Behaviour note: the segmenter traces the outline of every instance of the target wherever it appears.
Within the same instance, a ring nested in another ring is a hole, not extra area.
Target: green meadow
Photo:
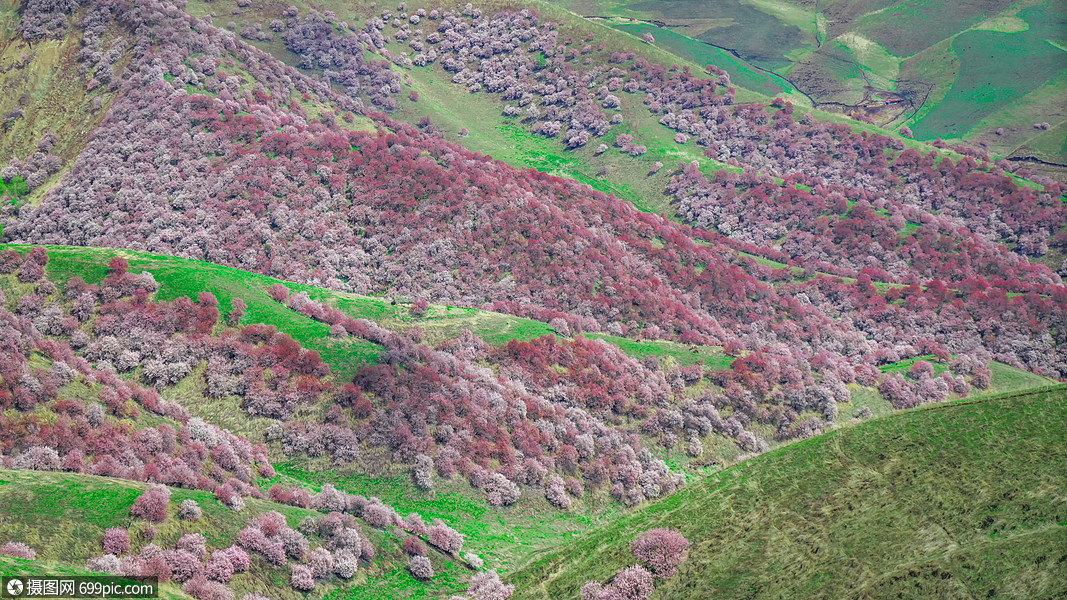
[[[628,516],[596,529],[564,549],[546,552],[508,578],[519,586],[515,598],[577,599],[577,590],[586,580],[604,580],[621,567],[634,564],[627,545],[640,532],[653,527],[673,527],[694,542],[678,574],[658,584],[651,598],[963,598],[972,597],[1050,599],[1067,597],[1067,499],[1062,494],[1067,478],[1067,396],[1062,387],[1052,391],[957,402],[906,411],[787,446],[729,468]]]

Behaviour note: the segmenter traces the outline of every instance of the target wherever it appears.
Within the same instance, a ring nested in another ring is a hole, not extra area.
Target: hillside
[[[267,289],[281,280],[241,270],[188,259],[127,250],[70,247],[50,247],[47,275],[59,284],[76,275],[89,283],[97,283],[106,277],[110,259],[116,255],[127,259],[133,272],[150,271],[160,285],[160,300],[171,300],[183,296],[192,298],[202,291],[213,293],[223,307],[230,307],[233,298],[240,298],[248,307],[243,314],[241,322],[270,324],[291,335],[306,347],[317,351],[341,379],[351,376],[362,364],[376,362],[381,346],[362,340],[338,340],[329,336],[329,326],[270,301]],[[315,300],[328,302],[356,318],[370,319],[390,329],[401,331],[419,325],[429,342],[435,343],[454,338],[466,328],[495,345],[515,339],[523,341],[551,333],[552,329],[544,323],[483,310],[431,304],[423,315],[411,315],[411,302],[354,294],[299,284],[288,284],[294,292],[305,291]],[[5,245],[25,251],[29,248]]]
[[[351,429],[339,429],[337,409],[325,427],[307,410],[299,410],[300,435],[291,429],[278,437],[263,434],[274,418],[318,399],[334,376],[314,351],[303,350],[291,337],[259,322],[243,329],[244,341],[227,334],[211,291],[196,292],[197,305],[175,292],[202,276],[205,288],[236,291],[227,316],[237,322],[243,309],[240,298],[255,287],[233,285],[256,277],[233,271],[212,274],[189,261],[141,255],[143,270],[133,276],[124,260],[83,249],[68,249],[66,259],[51,264],[40,247],[26,253],[16,275],[7,270],[15,253],[6,249],[0,283],[0,336],[3,340],[0,384],[0,553],[31,562],[4,561],[4,573],[87,569],[110,574],[158,575],[169,593],[203,598],[232,598],[235,593],[281,598],[352,593],[366,595],[384,583],[382,597],[415,597],[463,590],[474,555],[458,556],[464,541],[435,514],[426,521],[409,509],[403,518],[362,486],[341,486],[352,493],[276,471],[271,463],[321,454],[305,445],[294,451],[308,423],[313,435],[327,435],[328,455],[357,461],[360,449]],[[428,585],[412,576],[406,560],[415,551],[430,556],[438,577]],[[243,365],[240,382],[215,371],[227,358]],[[227,561],[236,553],[233,569],[217,566],[220,551]],[[300,319],[290,317],[281,327],[299,332]],[[251,389],[260,408],[240,401]],[[96,277],[93,260],[111,265]],[[124,542],[107,542],[114,527]],[[301,580],[296,576],[305,565],[314,570]],[[70,277],[70,267],[79,262],[81,275]],[[288,530],[277,523],[288,518]],[[62,309],[70,316],[56,320]]]
[[[166,548],[175,546],[186,535],[202,535],[209,549],[230,547],[238,542],[241,531],[258,517],[272,512],[283,514],[289,527],[304,532],[313,544],[329,538],[309,529],[304,519],[322,519],[328,511],[291,506],[266,500],[248,499],[245,508],[236,512],[207,492],[171,488],[169,515],[160,523],[146,522],[129,514],[135,501],[146,490],[146,485],[125,480],[74,473],[46,473],[21,470],[0,469],[0,540],[22,540],[38,553],[33,561],[0,557],[0,574],[89,574],[103,572],[81,568],[89,558],[101,555],[100,540],[111,527],[129,531],[131,538],[129,556],[147,556],[146,547]],[[422,587],[406,572],[406,556],[400,548],[401,535],[387,526],[383,532],[365,525],[359,529],[377,549],[377,554],[362,562],[356,575],[346,581],[338,578],[316,590],[312,597],[354,596],[364,598],[424,597]],[[309,596],[289,588],[289,570],[252,551],[248,571],[236,574],[227,586],[237,595],[249,593],[275,598],[305,598]],[[455,590],[466,567],[451,557],[431,550],[442,573],[436,582],[438,590]],[[181,501],[196,500],[204,515],[191,521],[178,516]],[[198,596],[182,593],[182,584],[172,581],[163,583],[161,597],[186,598]],[[385,580],[390,582],[385,589],[380,588]]]
[[[61,184],[36,207],[26,203],[5,225],[5,236],[16,241],[120,246],[175,254],[269,273],[283,279],[363,293],[383,293],[493,309],[540,320],[565,319],[569,328],[706,344],[731,344],[763,294],[816,298],[803,319],[829,322],[838,309],[824,288],[852,280],[804,277],[783,286],[780,273],[748,261],[752,254],[818,273],[910,286],[933,280],[1049,296],[1059,279],[1038,256],[1052,263],[1061,252],[1059,237],[1042,237],[1065,217],[1054,182],[1041,189],[1019,184],[988,164],[919,154],[895,138],[859,135],[837,124],[793,119],[792,104],[740,105],[723,112],[722,104],[739,93],[731,85],[719,96],[718,83],[614,52],[626,69],[605,88],[620,84],[663,100],[649,103],[686,147],[695,145],[687,130],[721,159],[763,166],[708,178],[696,162],[672,172],[667,190],[687,226],[633,211],[633,206],[572,183],[511,168],[462,151],[436,135],[378,116],[384,134],[347,130],[335,113],[314,121],[292,96],[299,88],[329,96],[323,82],[304,79],[217,29],[192,30],[184,20],[165,25],[214,49],[218,58],[195,57],[184,81],[158,81],[157,65],[130,79],[121,102]],[[279,21],[288,45],[309,54],[342,51],[344,40],[320,14]],[[799,332],[800,352],[840,352],[842,339],[851,337],[867,358],[877,351],[865,342],[885,321],[852,320],[866,331],[841,331],[837,341],[818,340],[810,326]],[[352,55],[347,77],[389,80],[389,94],[365,99],[389,109],[404,78],[381,60]],[[1053,375],[1059,358],[1004,340],[993,349],[1006,361]],[[569,68],[566,48],[558,59],[568,77],[537,85],[541,99],[577,97],[571,78],[606,76],[603,71]],[[569,107],[574,144],[591,147],[592,131],[619,126],[599,108],[590,108],[588,125]],[[975,347],[981,321],[977,304],[968,310],[957,347]],[[784,125],[818,142],[784,152],[773,132]],[[453,36],[474,21],[473,15],[432,19]],[[514,13],[495,22],[521,39],[533,34]],[[390,52],[374,18],[361,32],[384,56]],[[649,148],[619,132],[614,143],[626,157]],[[916,346],[929,332],[889,332],[896,345]],[[817,164],[825,146],[843,166],[831,173]],[[358,87],[351,85],[335,102],[358,110]],[[240,87],[259,77],[276,88],[274,96]],[[147,107],[165,103],[176,85],[187,93],[161,113]],[[892,310],[925,311],[923,303],[904,302],[891,304]],[[495,204],[469,202],[472,185]],[[406,177],[385,176],[386,165],[396,162]],[[530,128],[563,125],[542,115]],[[263,136],[254,133],[273,126],[295,129]],[[270,226],[247,227],[269,211]],[[622,264],[643,265],[640,281]],[[938,190],[924,199],[915,194],[921,185]],[[754,333],[753,347],[777,341]],[[438,61],[454,65],[463,47]],[[223,156],[243,156],[239,166],[227,166]],[[516,92],[533,83],[504,80]],[[867,169],[865,177],[845,181],[845,174]],[[798,317],[766,315],[765,332],[773,321]],[[1029,304],[1038,298],[1029,295],[1007,299]],[[120,211],[102,199],[116,193]],[[198,136],[163,135],[189,128]],[[948,298],[936,291],[928,299],[941,304]],[[461,259],[454,249],[466,247],[474,252]],[[773,196],[775,211],[759,209]],[[549,22],[544,38],[559,37]],[[185,209],[203,214],[179,220]],[[724,145],[717,135],[738,133]],[[529,201],[539,207],[527,222]],[[691,102],[709,104],[694,113]],[[220,62],[236,74],[218,72]],[[135,147],[134,162],[122,158]]]
[[[467,537],[466,547],[488,558],[505,573],[534,553],[554,547],[596,524],[629,518],[608,495],[591,487],[586,498],[573,498],[571,509],[548,518],[555,510],[545,499],[524,497],[507,511],[486,507],[474,488],[454,477],[437,477],[430,492],[413,485],[405,466],[349,457],[354,463],[345,465],[290,448],[291,441],[269,443],[267,451],[278,475],[259,481],[259,490],[278,485],[316,490],[328,483],[347,493],[378,496],[401,514],[415,512],[429,519],[443,518]],[[0,289],[6,297],[4,303],[23,315],[34,314],[40,293],[51,291],[61,307],[70,301],[66,291],[84,285],[100,285],[99,298],[114,297],[110,289],[131,289],[123,282],[134,273],[155,291],[150,298],[164,311],[169,300],[180,304],[185,295],[195,296],[202,305],[213,303],[230,311],[219,314],[219,321],[233,321],[236,299],[247,302],[249,308],[237,317],[251,333],[258,323],[270,324],[327,351],[325,356],[341,369],[326,376],[338,385],[350,377],[344,369],[360,371],[380,361],[381,350],[367,354],[366,365],[352,364],[350,354],[328,350],[340,341],[330,332],[316,333],[315,313],[301,314],[271,299],[276,280],[243,271],[177,258],[106,249],[50,247],[43,273],[50,281],[29,286],[14,275],[0,275]],[[9,495],[0,514],[0,538],[24,541],[37,551],[42,564],[78,566],[91,557],[104,528],[118,526],[138,531],[145,526],[128,516],[129,505],[145,487],[141,483],[100,484],[71,475],[29,475],[22,471],[8,471],[1,479],[14,485],[3,487]],[[123,373],[124,384],[97,370],[106,383],[102,388],[87,378],[58,387],[59,399],[46,409],[39,403],[32,412],[38,418],[66,423],[69,402],[106,402],[119,427],[157,427],[166,422],[180,429],[191,413],[258,440],[270,420],[254,415],[251,397],[216,398],[201,381],[201,367],[176,380],[157,381],[147,356],[137,359],[145,368],[123,366],[124,355],[116,362]],[[454,310],[460,314],[451,318],[449,307],[430,307],[421,318],[384,300],[303,286],[293,286],[292,292],[302,291],[355,317],[374,317],[401,331],[418,325],[447,338],[456,318],[461,326],[474,326],[489,339],[515,336],[515,320],[491,313]],[[186,498],[197,499],[209,519],[193,526],[160,528],[153,538],[165,547],[181,534],[200,530],[213,532],[208,541],[213,547],[224,547],[248,518],[268,510],[281,510],[294,523],[309,513],[255,499],[256,489],[244,503],[252,510],[235,516],[219,498],[228,497],[216,487],[215,499],[208,494],[215,484],[209,482],[204,491],[173,489],[172,504]],[[385,588],[389,597],[414,597],[463,584],[455,578],[456,566],[445,557],[436,567],[449,575],[436,578],[429,589],[409,576],[394,547],[401,539],[366,527],[383,563],[369,568],[366,581]],[[636,358],[656,357],[664,370],[703,365],[709,375],[721,368],[715,349],[697,350],[669,342],[636,342],[614,337],[615,343]],[[702,438],[703,458],[691,461],[666,453],[671,469],[700,476],[717,462],[731,463],[741,452],[733,440],[728,426],[716,425]],[[990,363],[991,392],[1048,385],[1051,381],[1005,365]],[[874,389],[852,386],[852,400],[837,407],[845,414],[887,414],[893,406]],[[36,417],[8,411],[5,441],[16,449],[53,437],[23,438],[12,433],[24,430]],[[28,360],[45,383],[49,380],[40,369],[64,355],[63,345],[39,344]],[[253,569],[254,577],[236,580],[234,590],[257,589],[264,593],[279,585],[276,572],[272,584],[255,583],[269,576]],[[97,457],[93,472],[137,479],[145,476],[108,462]],[[33,319],[58,342],[74,339],[44,318],[55,308],[47,308]],[[106,335],[76,353],[94,359],[99,369],[110,369],[101,353]],[[116,405],[110,389],[122,390],[130,386],[137,404]],[[684,384],[685,396],[697,396],[717,387],[710,383]],[[140,390],[140,384],[156,381],[165,402],[151,401],[151,393]],[[21,279],[34,263],[28,248],[22,246]],[[313,425],[316,411],[298,409],[295,421]],[[196,338],[184,341],[181,333],[162,347],[167,354]],[[128,275],[117,275],[114,256],[126,256]],[[886,372],[908,372],[915,360],[885,367]],[[84,292],[76,304],[66,309],[76,316],[85,300]],[[89,368],[77,357],[62,359],[83,369]],[[375,455],[372,444],[360,449],[367,459]],[[27,407],[16,386],[17,407]],[[44,510],[45,505],[66,507],[62,511]],[[112,314],[115,310],[104,304],[100,314]],[[358,424],[355,410],[345,419]],[[384,347],[394,347],[396,342],[385,339]],[[167,405],[167,401],[178,402],[184,409]],[[97,336],[107,333],[94,325]],[[503,334],[494,336],[495,328],[503,328]],[[241,486],[230,479],[226,486]],[[344,393],[335,393],[338,402]]]
[[[1061,3],[1038,0],[994,0],[957,3],[849,0],[814,2],[802,0],[705,3],[671,0],[624,3],[589,0],[560,0],[555,3],[638,36],[650,31],[661,45],[689,59],[725,68],[737,82],[769,95],[792,94],[806,96],[815,106],[832,111],[863,114],[892,129],[907,125],[918,140],[962,140],[987,148],[996,156],[1022,161],[1042,171],[1042,163],[1067,166],[1067,148],[1063,144],[1063,108],[1054,98],[1062,93],[1062,78],[1067,67],[1062,38],[1065,14]],[[908,21],[922,22],[922,27],[901,27]]]
[[[239,323],[271,325],[293,337],[306,348],[317,351],[332,371],[331,378],[343,383],[363,367],[380,363],[382,346],[363,339],[331,337],[329,325],[270,300],[269,287],[284,283],[293,293],[304,292],[313,300],[336,308],[349,317],[370,320],[398,334],[418,327],[426,342],[433,345],[455,339],[466,329],[496,348],[512,341],[529,341],[545,335],[561,335],[545,323],[495,312],[444,305],[428,304],[425,314],[414,315],[409,302],[354,294],[305,285],[294,284],[242,270],[188,259],[120,249],[49,246],[45,275],[59,287],[76,275],[89,284],[98,284],[107,277],[109,261],[116,256],[127,259],[131,273],[150,272],[159,286],[156,296],[160,301],[196,296],[201,292],[212,293],[219,303],[221,318],[229,318],[234,297],[246,304]],[[633,359],[655,358],[664,374],[681,367],[699,366],[703,376],[729,367],[735,358],[724,353],[722,347],[680,343],[663,340],[637,340],[601,333],[584,333],[585,337],[606,341]],[[970,396],[993,395],[1053,385],[1055,381],[993,360],[989,365],[991,377],[988,390],[971,390]],[[879,417],[893,408],[874,386],[850,385],[853,401],[840,406],[848,417],[866,406]],[[936,375],[947,371],[947,364],[931,354],[882,365],[881,372],[906,374],[918,360],[932,361]],[[26,254],[32,247],[0,244],[0,249],[13,249]],[[702,386],[688,388],[686,395],[700,394]]]
[[[851,39],[873,71],[891,62],[872,44],[925,57],[944,48],[872,29],[881,14],[937,20],[928,35],[989,52],[977,2],[950,16],[931,4],[841,2],[808,4],[744,0],[728,7],[740,27],[692,3],[643,3],[641,11],[668,9],[692,31],[611,16],[639,9],[614,3],[594,19],[581,16],[602,2],[268,2],[261,0],[0,0],[0,82],[11,92],[0,104],[0,570],[63,569],[161,577],[168,593],[202,600],[574,597],[589,576],[582,600],[641,600],[673,596],[870,597],[968,593],[1032,596],[1058,592],[1059,556],[1039,556],[1003,530],[1063,522],[1052,467],[1062,455],[1060,383],[1067,378],[1067,185],[981,147],[925,141],[873,124],[872,114],[825,112],[788,79],[796,66]],[[995,23],[997,48],[1052,35],[1055,18],[1022,30],[1046,5],[1024,1]],[[717,33],[789,45],[741,57],[696,39]],[[976,442],[939,448],[932,463],[923,443],[958,434]],[[973,482],[987,486],[1001,511],[969,528],[990,507]],[[971,119],[1010,113],[1020,105],[1008,99]],[[669,574],[686,539],[693,545],[680,575]],[[814,38],[796,38],[775,23],[780,17]],[[1027,467],[1027,451],[1055,459]],[[1037,75],[1059,55],[1046,53],[1033,70]],[[1054,96],[1037,87],[1034,107]],[[865,528],[847,529],[850,509]]]
[[[694,542],[679,573],[658,584],[652,598],[967,598],[1059,598],[1067,594],[1067,505],[1060,491],[1066,483],[1060,466],[1067,458],[1067,396],[1060,390],[961,402],[909,411],[785,447],[733,467],[602,528],[557,551],[538,558],[509,577],[517,586],[516,598],[574,598],[585,581],[606,578],[634,561],[627,547],[638,532],[659,526],[675,529]]]

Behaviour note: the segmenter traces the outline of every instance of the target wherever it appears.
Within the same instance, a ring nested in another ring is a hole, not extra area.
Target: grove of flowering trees
[[[1064,244],[1063,188],[1051,181],[1022,185],[979,154],[918,153],[900,139],[800,117],[788,102],[737,105],[728,76],[711,68],[706,78],[617,51],[604,66],[583,65],[581,50],[533,12],[434,11],[402,20],[388,11],[355,30],[329,15],[291,10],[271,29],[320,76],[313,80],[172,3],[116,1],[74,28],[84,35],[127,22],[140,23],[120,52],[131,61],[121,77],[109,79],[116,98],[80,156],[38,205],[3,205],[5,240],[119,247],[181,255],[338,290],[414,298],[413,316],[424,315],[429,300],[484,308],[547,321],[562,336],[591,332],[719,346],[735,360],[727,370],[659,370],[596,340],[546,338],[493,348],[469,333],[433,348],[284,289],[271,290],[272,299],[330,326],[333,338],[360,337],[385,347],[381,364],[365,366],[348,382],[335,382],[320,357],[274,327],[258,324],[223,323],[213,295],[154,302],[155,281],[117,259],[99,286],[72,279],[59,290],[45,276],[47,252],[0,251],[0,273],[27,289],[1,314],[12,358],[5,358],[0,405],[19,411],[3,414],[0,448],[14,466],[93,472],[207,490],[237,510],[258,476],[272,472],[263,448],[194,418],[158,393],[196,373],[209,399],[234,399],[250,416],[272,420],[266,439],[287,454],[351,463],[367,448],[386,449],[428,491],[437,477],[463,477],[495,506],[512,506],[531,485],[562,510],[596,487],[631,505],[670,492],[681,481],[647,445],[702,456],[701,438],[717,432],[748,453],[767,449],[759,424],[780,440],[813,434],[835,422],[854,382],[877,388],[896,408],[913,406],[989,387],[991,358],[1053,377],[1067,376],[1064,318],[1067,292],[1058,274],[1037,259]],[[621,153],[640,154],[647,150],[616,116],[638,99],[685,143],[696,142],[723,168],[710,177],[696,163],[674,167],[668,189],[687,225],[651,214],[576,182],[512,167],[445,141],[431,130],[371,114],[376,131],[349,131],[335,117],[365,110],[360,98],[387,109],[399,98],[406,57],[387,53],[388,32],[417,52],[411,63],[438,63],[469,91],[501,94],[510,116],[574,148],[606,135]],[[23,36],[63,35],[68,7],[44,3]],[[930,354],[951,367],[941,375],[921,366],[907,376],[881,373],[878,367]],[[58,169],[43,138],[32,164],[12,165],[11,177]],[[142,409],[179,422],[139,431],[118,422]],[[58,387],[79,377],[100,402],[57,399]],[[34,407],[54,405],[59,418],[30,436],[5,433],[38,428]],[[50,356],[52,371],[37,374],[27,367],[32,351]],[[99,72],[115,58],[88,53],[83,59]],[[706,377],[715,387],[699,394],[685,391]],[[312,118],[307,102],[335,107]],[[392,517],[375,507],[371,519]]]
[[[191,416],[183,406],[163,399],[156,389],[119,376],[119,372],[143,365],[145,380],[182,379],[192,369],[190,349],[207,338],[198,332],[209,318],[213,326],[216,314],[189,301],[151,302],[148,292],[159,287],[149,274],[135,275],[125,272],[124,260],[112,262],[112,274],[97,286],[88,286],[76,278],[60,289],[46,279],[35,282],[27,296],[33,303],[11,298],[19,315],[0,309],[3,352],[0,370],[0,408],[13,410],[0,415],[0,460],[8,467],[88,473],[211,491],[225,490],[229,498],[261,494],[254,484],[258,476],[273,472],[265,447]],[[157,522],[166,519],[169,490],[157,484],[133,505],[134,516]],[[134,427],[131,423],[143,410],[160,416],[164,422],[154,427]],[[47,263],[48,256],[41,248],[27,254],[22,265]],[[29,358],[35,354],[46,358],[48,368],[30,368]],[[153,376],[152,361],[160,361],[162,376]],[[85,393],[73,394],[60,390],[71,386]],[[87,323],[93,335],[87,335],[82,323]],[[125,333],[121,340],[114,335],[119,329]]]
[[[351,440],[389,448],[396,459],[414,463],[414,478],[419,487],[432,488],[432,470],[445,479],[462,474],[473,487],[484,490],[491,505],[509,506],[521,497],[520,485],[543,486],[551,473],[558,472],[552,494],[560,508],[571,503],[560,476],[581,477],[593,486],[610,485],[617,498],[632,504],[670,492],[680,483],[679,477],[641,448],[639,432],[610,427],[604,422],[628,414],[647,416],[647,405],[666,404],[671,393],[662,373],[650,371],[604,342],[579,338],[562,346],[551,336],[527,344],[514,343],[491,353],[486,344],[468,332],[434,349],[309,299],[305,293],[292,295],[276,286],[270,294],[305,315],[341,326],[344,331],[384,346],[384,364],[365,367],[334,398],[360,422]],[[346,429],[337,425],[292,421],[267,433],[279,437],[287,454],[337,454],[337,445],[329,443]],[[363,401],[380,408],[369,414],[356,412]],[[500,369],[501,377],[481,365],[482,361]],[[569,368],[569,376],[559,376],[555,367]],[[583,458],[591,467],[578,467]]]
[[[212,490],[220,501],[239,511],[244,495],[260,493],[251,483],[257,474],[273,474],[262,445],[255,447],[161,399],[159,392],[199,371],[207,397],[236,399],[250,415],[274,419],[265,436],[287,455],[330,456],[336,465],[357,461],[364,447],[386,447],[397,461],[412,463],[416,484],[431,490],[434,478],[463,476],[495,506],[511,506],[523,495],[523,486],[540,487],[550,504],[566,510],[589,489],[606,488],[620,503],[633,504],[671,492],[682,480],[643,446],[652,442],[699,457],[699,439],[715,433],[734,440],[743,451],[760,452],[768,443],[750,431],[752,422],[775,425],[777,440],[810,435],[836,421],[838,404],[851,400],[847,382],[874,386],[897,407],[907,407],[988,386],[988,350],[961,353],[939,377],[928,363],[918,361],[907,377],[881,373],[869,364],[850,365],[826,349],[810,358],[794,351],[784,340],[799,339],[796,329],[774,328],[775,343],[735,359],[729,369],[706,373],[723,393],[686,394],[686,390],[703,378],[700,368],[680,368],[664,373],[656,360],[635,361],[605,342],[578,337],[570,341],[549,337],[492,348],[468,332],[433,349],[415,341],[419,336],[399,335],[277,285],[270,289],[271,297],[296,311],[384,347],[381,364],[363,367],[349,383],[333,382],[320,358],[274,328],[256,323],[234,330],[221,324],[216,298],[207,293],[168,302],[152,301],[158,285],[149,273],[132,274],[125,259],[112,259],[108,276],[95,286],[76,278],[59,287],[41,276],[49,256],[39,247],[30,252],[0,251],[4,276],[29,287],[12,302],[20,316],[9,314],[13,361],[6,364],[0,399],[23,412],[50,403],[60,419],[31,437],[19,434],[38,417],[27,412],[5,413],[4,453],[16,468],[67,469]],[[858,298],[880,297],[863,281],[845,285],[822,276],[802,285],[785,309],[800,311],[845,288]],[[343,510],[344,498],[275,487],[269,492],[273,500],[325,510]],[[876,364],[928,353],[946,362],[952,354],[941,344],[917,338],[912,346],[873,352]],[[87,375],[99,383],[99,404],[56,398],[60,384]],[[123,433],[108,421],[136,415],[139,410],[151,411],[182,423]],[[58,361],[50,375],[26,372],[23,344]],[[165,520],[166,497],[154,502],[151,492],[139,500],[134,510],[144,519]],[[373,526],[396,525],[400,517],[376,504],[362,514]],[[297,406],[329,406],[321,420],[292,419]],[[457,554],[453,544],[429,528],[430,544]],[[915,289],[919,295],[945,301],[946,291]],[[109,445],[100,445],[80,420],[107,437]],[[125,438],[134,446],[135,462],[121,454]],[[182,508],[183,518],[197,518],[195,507]],[[1011,301],[1018,306],[1035,299],[1027,295]]]
[[[738,175],[722,172],[710,180],[692,165],[678,171],[670,186],[697,229],[675,224],[569,181],[506,166],[379,115],[381,133],[347,132],[330,119],[314,120],[286,98],[296,91],[351,107],[352,98],[338,95],[211,25],[153,3],[112,8],[148,22],[113,108],[62,182],[36,207],[25,206],[4,220],[6,237],[28,241],[119,246],[185,255],[339,289],[392,294],[477,306],[565,324],[568,332],[593,331],[760,349],[782,342],[807,361],[822,353],[824,362],[873,363],[877,354],[911,347],[949,323],[950,338],[939,342],[952,354],[986,348],[1001,360],[1055,376],[1067,370],[1056,339],[1064,294],[1058,275],[1022,254],[1041,255],[1041,239],[1056,243],[1059,189],[1049,181],[1042,191],[1018,185],[992,166],[898,149],[899,141],[793,117],[789,104],[733,106],[726,76],[704,79],[621,54],[598,76],[608,78],[604,105],[644,91],[650,110],[663,112],[665,125],[723,148],[756,146],[760,155]],[[510,54],[508,36],[543,50],[556,30],[527,12],[474,21],[473,11],[461,17],[438,12],[438,46],[486,60]],[[846,280],[817,281],[820,291],[781,293],[791,274],[754,262],[743,251],[814,271],[947,292],[901,301],[886,297],[886,311],[906,310],[915,326],[896,327],[897,321],[860,317],[877,310],[883,291],[860,287],[861,303]],[[502,90],[551,96],[593,84],[592,69],[558,66],[525,83],[504,80]],[[287,24],[288,44],[317,57],[342,53],[324,14]],[[998,291],[1038,294],[1007,299],[1021,308],[1003,313],[1012,325],[990,338],[977,309]],[[301,393],[255,388],[246,392],[288,399],[263,403],[264,415],[283,416],[300,403]],[[352,53],[379,44],[350,40],[381,29],[372,23],[347,42]],[[768,144],[803,138],[795,150],[778,153]],[[826,155],[827,165],[811,170],[793,162]],[[624,150],[640,141],[622,133],[614,139]],[[161,372],[158,362],[151,371],[159,382],[180,374]],[[600,121],[575,116],[588,133]],[[251,91],[240,86],[243,76],[258,82]],[[920,200],[935,188],[944,200]],[[975,307],[961,311],[951,305],[958,299]],[[212,378],[226,389],[227,375]],[[188,92],[197,86],[216,96]],[[843,178],[849,168],[864,175]],[[830,283],[842,291],[826,295]],[[190,47],[208,49],[193,57]]]

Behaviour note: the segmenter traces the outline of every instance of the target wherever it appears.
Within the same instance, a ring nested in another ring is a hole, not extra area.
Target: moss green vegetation
[[[1018,12],[1018,17],[1031,25],[1027,30],[1014,33],[987,30],[966,32],[956,37],[951,44],[960,61],[960,73],[944,100],[911,127],[915,135],[923,140],[935,137],[955,138],[962,137],[986,116],[1043,85],[1051,77],[1067,68],[1067,53],[1045,40],[1058,38],[1067,24],[1065,15],[1035,7]],[[1018,65],[1025,62],[1026,68],[1021,70]]]
[[[852,383],[848,385],[850,392],[850,405],[847,410],[843,405],[839,405],[839,418],[844,417],[859,418],[859,411],[865,407],[869,409],[872,417],[882,417],[891,414],[894,410],[890,402],[882,397],[875,388]]]
[[[29,191],[28,187],[22,177],[16,176],[9,182],[0,181],[0,200],[6,200],[11,202],[15,202],[20,198],[26,195]]]
[[[1026,148],[1021,148],[1016,150],[1013,157],[1026,158],[1034,157],[1038,160],[1056,164],[1067,164],[1067,120],[1063,120],[1046,131],[1037,133],[1028,143]],[[1048,116],[1047,112],[1041,116]]]
[[[683,35],[673,30],[659,28],[653,25],[644,23],[617,23],[612,26],[637,36],[647,32],[654,34],[657,44],[668,49],[677,54],[698,63],[715,65],[727,71],[735,84],[769,96],[781,95],[790,96],[796,93],[792,85],[786,80],[772,72],[758,69],[748,62],[724,49]]]
[[[508,578],[519,587],[516,598],[574,598],[585,580],[609,578],[618,568],[634,563],[626,545],[642,530],[671,526],[694,542],[679,574],[659,584],[652,598],[867,598],[992,597],[1061,598],[1067,595],[1067,501],[1060,492],[1067,484],[1067,392],[1060,390],[938,405],[900,413],[789,446],[742,463],[597,530],[572,545],[542,556]]]

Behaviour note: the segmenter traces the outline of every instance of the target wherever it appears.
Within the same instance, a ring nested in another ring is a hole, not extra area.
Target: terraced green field
[[[985,18],[993,16],[1015,4],[1015,0],[970,0],[960,3],[947,3],[940,0],[911,0],[907,2],[896,2],[882,10],[866,14],[857,30],[879,43],[894,55],[904,57],[913,55],[976,24]]]
[[[674,30],[664,29],[645,23],[613,23],[614,27],[638,37],[647,32],[653,34],[657,44],[679,55],[699,63],[715,65],[727,71],[735,84],[770,96],[796,94],[792,85],[786,80],[774,73],[758,69],[748,62],[719,47],[686,36]]]

